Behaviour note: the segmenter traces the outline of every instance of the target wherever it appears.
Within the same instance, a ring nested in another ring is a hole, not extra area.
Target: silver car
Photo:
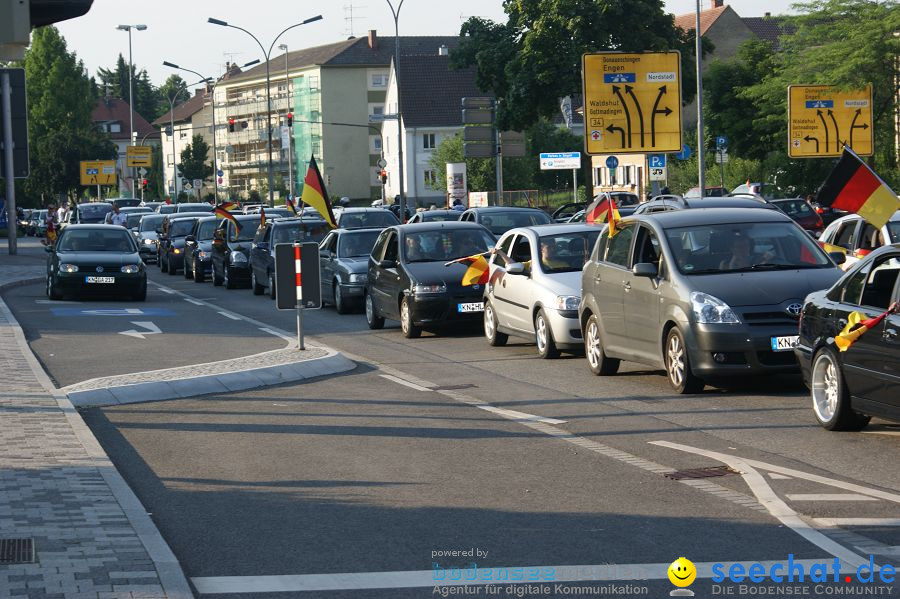
[[[556,358],[561,350],[581,349],[583,344],[578,312],[581,293],[581,271],[601,230],[598,226],[583,224],[560,224],[513,228],[502,236],[490,261],[490,277],[485,289],[484,324],[485,335],[492,346],[504,345],[510,335],[534,340],[541,358]]]

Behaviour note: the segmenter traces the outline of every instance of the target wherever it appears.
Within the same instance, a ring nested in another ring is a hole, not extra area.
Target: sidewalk
[[[130,598],[135,597],[180,599],[194,596],[178,563],[142,505],[123,480],[65,395],[55,389],[28,348],[25,338],[5,304],[0,302],[0,432],[0,559],[6,559],[3,540],[33,539],[34,563],[0,563],[0,597]],[[5,239],[0,244],[0,288],[26,281],[44,278],[44,251],[31,240],[20,240],[18,256],[8,256]]]

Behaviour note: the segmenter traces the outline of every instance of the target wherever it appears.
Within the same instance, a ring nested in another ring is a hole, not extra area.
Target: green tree
[[[153,121],[162,114],[161,109],[161,96],[152,84],[145,69],[139,70],[133,64],[132,77],[134,108],[135,111],[149,121]],[[111,69],[102,68],[98,69],[99,84],[103,94],[108,93],[112,96],[128,102],[129,98],[129,66],[123,55],[119,53],[115,67]]]
[[[96,127],[90,117],[95,104],[90,80],[81,61],[67,50],[66,42],[54,26],[36,28],[24,60],[28,87],[28,118],[31,173],[29,178],[20,183],[24,205],[38,205],[42,197],[48,203],[60,195],[68,195],[71,199],[80,195],[80,160],[112,159],[116,156],[115,146]]]
[[[473,16],[462,25],[460,47],[451,54],[451,63],[458,68],[476,66],[477,84],[483,90],[491,92],[500,100],[498,120],[504,129],[523,129],[535,123],[540,116],[549,117],[559,113],[558,98],[581,93],[581,54],[602,49],[624,51],[680,50],[682,54],[682,88],[684,99],[688,101],[693,97],[693,33],[675,27],[673,15],[665,13],[662,0],[508,0],[503,3],[508,22],[498,23]]]
[[[147,175],[148,183],[147,198],[158,199],[164,198],[169,194],[166,188],[163,161],[162,145],[156,145],[153,150],[152,159],[152,165]]]
[[[169,100],[175,98],[174,106],[178,106],[190,98],[190,96],[187,92],[187,86],[185,81],[177,74],[172,74],[165,81],[158,91],[161,114],[167,113],[170,107]]]
[[[464,159],[463,154],[463,143],[462,136],[458,134],[451,137],[445,138],[432,153],[429,164],[436,174],[435,189],[446,190],[446,164],[465,162],[467,173],[467,184],[470,191],[496,191],[495,164],[494,159],[478,159],[474,158]]]
[[[180,154],[180,163],[178,167],[181,176],[191,181],[198,179],[205,181],[213,175],[213,169],[212,164],[208,162],[209,146],[202,136],[198,135],[194,135],[191,143],[186,146]]]

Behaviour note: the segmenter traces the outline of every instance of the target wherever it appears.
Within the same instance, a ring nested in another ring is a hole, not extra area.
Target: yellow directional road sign
[[[682,147],[680,53],[676,51],[653,53],[623,53],[609,52],[583,55],[582,67],[585,115],[586,150],[588,154],[681,152]]]
[[[126,150],[126,167],[152,167],[152,148],[147,146],[128,146]]]
[[[82,185],[115,185],[117,180],[116,173],[116,161],[112,160],[106,161],[80,161],[80,181]]]
[[[873,154],[872,88],[871,84],[860,90],[840,91],[832,86],[818,85],[791,85],[788,89],[788,155],[793,158],[840,157],[844,144],[848,145],[859,155],[867,156]]]

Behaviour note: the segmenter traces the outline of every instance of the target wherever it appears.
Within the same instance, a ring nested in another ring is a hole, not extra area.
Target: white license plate
[[[771,337],[771,347],[773,351],[788,351],[794,349],[797,345],[799,341],[799,336],[795,335],[791,336]]]
[[[484,308],[483,306],[483,302],[478,302],[474,303],[458,303],[458,312],[462,313],[483,312]]]
[[[92,284],[115,284],[115,277],[107,277],[89,276],[85,276],[85,283]]]

